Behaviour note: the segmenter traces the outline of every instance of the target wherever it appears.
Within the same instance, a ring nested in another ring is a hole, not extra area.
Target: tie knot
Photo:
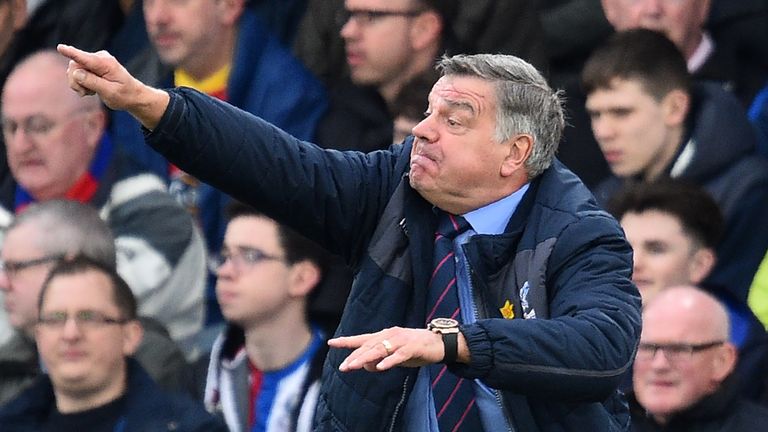
[[[442,213],[439,219],[437,233],[449,239],[453,239],[471,227],[464,217],[462,217],[448,213]]]

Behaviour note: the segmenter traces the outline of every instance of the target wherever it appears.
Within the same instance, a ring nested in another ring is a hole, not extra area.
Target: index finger
[[[357,348],[361,346],[368,340],[372,337],[372,334],[363,334],[359,335],[333,338],[328,340],[328,345],[332,347],[339,348]]]
[[[57,51],[64,56],[74,61],[84,68],[97,75],[100,76],[107,72],[106,67],[100,60],[101,58],[95,53],[87,52],[66,44],[57,44]]]

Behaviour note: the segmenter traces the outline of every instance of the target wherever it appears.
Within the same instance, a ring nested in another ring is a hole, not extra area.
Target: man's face
[[[668,115],[667,100],[658,101],[645,91],[640,83],[634,80],[617,79],[613,80],[610,87],[597,89],[588,95],[586,105],[587,110],[590,114],[593,133],[613,174],[620,177],[628,177],[642,174],[652,178],[662,172],[673,155],[679,143],[674,130],[683,126],[669,123]]]
[[[502,165],[509,154],[509,146],[495,141],[494,135],[496,124],[496,99],[493,84],[475,77],[445,76],[437,82],[430,93],[427,117],[413,128],[415,139],[411,153],[409,178],[411,186],[429,201],[444,210],[450,210],[457,203],[474,202],[500,186],[502,179],[501,173]]]
[[[62,77],[65,69],[49,61],[41,59],[32,61],[13,72],[6,82],[2,98],[2,120],[8,163],[15,180],[38,200],[61,198],[87,170],[104,128],[104,113],[95,106],[79,100]]]
[[[633,386],[638,402],[650,413],[657,418],[665,418],[690,406],[706,395],[714,391],[722,378],[721,356],[725,346],[721,344],[703,350],[674,354],[671,361],[666,351],[659,350],[653,355],[639,351],[634,364],[633,379]],[[706,320],[710,318],[694,311],[680,312],[679,306],[671,307],[654,305],[651,310],[643,314],[643,326],[640,344],[703,344],[723,340]]]
[[[125,357],[133,354],[140,340],[140,331],[136,333],[137,322],[117,323],[97,322],[81,323],[73,319],[77,314],[97,314],[115,320],[124,320],[114,302],[111,281],[103,274],[92,269],[82,273],[57,276],[51,281],[45,296],[40,313],[42,318],[63,314],[69,318],[64,323],[59,325],[41,323],[36,326],[36,341],[41,358],[48,370],[54,386],[58,392],[80,395],[91,395],[120,388],[124,383]]]
[[[671,286],[697,284],[703,279],[695,261],[695,255],[700,249],[683,229],[678,219],[669,214],[655,210],[649,210],[641,213],[628,212],[622,217],[621,224],[634,253],[633,281],[641,293],[643,304],[647,303],[651,298],[663,289]]]
[[[703,27],[709,14],[710,0],[603,0],[603,5],[606,16],[616,30],[621,31],[636,28],[645,28],[663,33],[685,54],[686,58],[690,57],[700,41]]]
[[[241,216],[233,219],[227,226],[222,253],[230,257],[218,270],[218,276],[216,288],[217,298],[223,314],[228,321],[234,322],[244,327],[254,326],[280,317],[280,313],[292,301],[291,288],[291,265],[285,262],[285,253],[279,242],[276,222],[269,219],[255,216]]]
[[[30,224],[23,224],[8,232],[3,243],[0,255],[7,270],[0,271],[0,288],[4,293],[4,305],[11,325],[15,328],[31,334],[37,319],[38,312],[37,307],[40,290],[55,260],[44,261],[41,259],[50,256],[39,247],[40,241],[39,231]],[[12,266],[24,267],[17,270],[10,270]],[[24,266],[35,261],[40,263],[35,264]]]
[[[145,0],[143,4],[144,15],[149,36],[162,62],[173,67],[177,67],[187,70],[196,68],[198,63],[218,57],[216,53],[221,50],[220,41],[222,26],[219,13],[220,9],[218,4],[221,0]]]
[[[368,22],[364,13],[356,14],[354,12],[377,11],[412,12],[417,10],[411,0],[346,0],[345,7],[352,13],[352,17],[342,26],[341,35],[345,42],[347,63],[354,83],[361,85],[383,86],[401,79],[401,75],[407,70],[412,59],[413,48],[410,35],[414,16],[400,15],[389,15],[377,17]]]

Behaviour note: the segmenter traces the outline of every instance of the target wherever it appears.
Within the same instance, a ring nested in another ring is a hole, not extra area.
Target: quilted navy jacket
[[[617,222],[597,207],[590,193],[573,174],[558,162],[533,181],[503,235],[475,235],[464,247],[469,260],[478,322],[462,327],[471,353],[471,364],[455,368],[455,372],[501,390],[503,410],[517,431],[598,431],[627,430],[629,422],[626,405],[616,390],[623,373],[629,368],[640,333],[640,299],[631,279],[631,250]],[[377,331],[392,326],[423,328],[427,285],[431,271],[432,241],[436,222],[431,205],[410,187],[407,178],[411,140],[386,150],[368,153],[329,151],[296,139],[254,116],[187,89],[172,90],[170,104],[158,127],[147,135],[148,142],[181,168],[265,212],[347,258],[357,273],[337,334],[348,335]],[[418,369],[400,368],[377,374],[361,371],[341,374],[337,368],[348,352],[332,349],[327,358],[318,408],[317,430],[352,431],[397,431],[404,427],[403,410]],[[515,319],[503,319],[499,310],[508,299],[515,305]],[[524,303],[519,297],[524,286],[529,291]]]

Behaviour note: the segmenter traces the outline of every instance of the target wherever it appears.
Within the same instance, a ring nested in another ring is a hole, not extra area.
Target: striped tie
[[[434,249],[434,271],[430,281],[427,299],[427,323],[434,318],[451,318],[461,321],[456,274],[456,259],[452,241],[461,233],[468,229],[469,225],[463,217],[442,213],[439,220]],[[475,432],[483,430],[481,425],[471,380],[466,380],[453,374],[442,364],[434,364],[429,366],[432,390],[440,432],[470,431]]]

